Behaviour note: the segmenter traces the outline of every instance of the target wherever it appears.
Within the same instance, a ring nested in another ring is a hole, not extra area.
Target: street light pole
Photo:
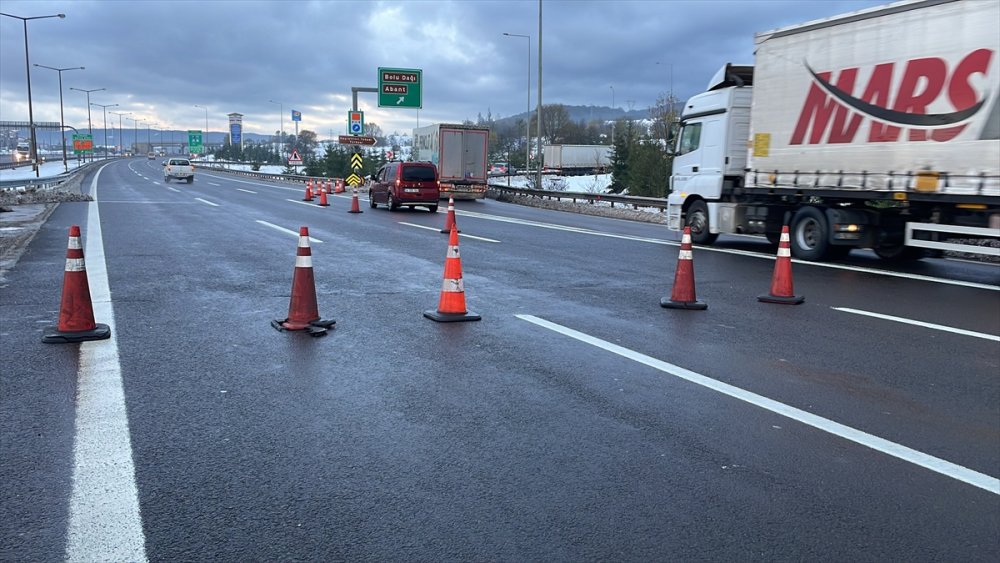
[[[133,137],[133,148],[136,153],[138,153],[138,144],[137,129],[138,123],[142,120],[138,120],[134,118],[127,118],[133,121],[134,128]]]
[[[125,115],[131,115],[131,112],[111,112],[111,113],[119,116],[119,134],[122,146],[122,152],[124,156],[124,138],[122,124],[122,117]]]
[[[27,86],[29,117],[29,129],[31,141],[31,151],[32,165],[36,175],[36,178],[40,176],[37,146],[37,138],[33,118],[33,111],[31,94],[30,67],[28,47],[27,21],[32,20],[58,17],[62,19],[66,17],[65,14],[48,15],[44,16],[24,17],[0,12],[0,15],[22,20],[24,32],[25,57],[26,67]]]
[[[514,34],[504,32],[503,35],[511,37],[521,37],[526,39],[527,47],[527,92],[526,133],[526,156],[525,169],[527,170],[530,166],[530,94],[531,90],[530,85],[531,80],[530,77],[530,35]]]
[[[271,100],[267,100],[271,103],[276,104],[280,106],[280,117],[279,140],[279,153],[282,157],[284,154],[284,146],[283,123],[283,119],[284,113],[283,106],[283,102],[278,102]]]
[[[542,189],[542,167],[543,163],[542,144],[542,0],[539,0],[538,5],[539,12],[538,21],[538,81],[537,114],[537,125],[538,137],[536,153],[537,158],[536,189]]]
[[[88,90],[71,87],[69,88],[72,90],[80,91],[86,93],[87,98],[88,120],[88,133],[91,137],[91,142],[93,133],[92,128],[92,124],[90,106],[90,92],[102,91],[106,90],[105,88],[93,89]],[[93,150],[91,153],[91,161],[93,161]]]
[[[104,114],[104,149],[105,159],[108,155],[107,132],[107,123],[106,119],[107,107],[116,107],[120,104],[111,104],[105,105],[101,104],[93,103],[94,106],[102,107]]]
[[[615,122],[613,114],[612,117],[612,122],[611,126],[612,130],[612,145],[614,145],[615,139]],[[615,104],[615,94],[613,85],[610,86],[612,97],[612,111],[614,114]]]
[[[199,107],[203,109],[205,113],[205,129],[203,133],[202,140],[202,155],[204,156],[207,151],[205,150],[207,138],[208,128],[208,111],[207,107],[195,104],[194,108],[195,107]]]
[[[62,150],[64,167],[64,171],[68,173],[67,152],[65,138],[64,108],[63,101],[63,91],[61,74],[63,71],[76,70],[84,70],[84,67],[56,68],[38,64],[34,64],[34,66],[53,70],[58,72],[60,96],[60,132],[62,143]]]

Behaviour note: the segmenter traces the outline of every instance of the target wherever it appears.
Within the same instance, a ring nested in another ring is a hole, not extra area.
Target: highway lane
[[[348,215],[349,198],[335,197],[326,209],[301,204],[302,189],[201,172],[194,184],[163,184],[158,162],[133,160],[104,167],[97,188],[146,551],[150,559],[720,559],[989,559],[998,554],[998,495],[696,385],[525,319],[539,318],[700,374],[994,477],[998,466],[997,342],[859,315],[832,307],[873,311],[993,335],[1000,334],[997,290],[795,263],[796,290],[808,299],[801,307],[764,305],[754,299],[768,288],[773,260],[700,248],[694,250],[698,296],[709,303],[708,312],[666,311],[657,305],[670,291],[678,249],[663,227],[493,203],[457,202],[468,306],[485,317],[480,323],[436,325],[419,314],[436,305],[444,259],[443,213],[373,210]],[[42,346],[39,328],[55,320],[68,224],[85,224],[87,204],[62,204],[18,264],[4,293],[2,353],[14,369],[4,369],[3,448],[4,505],[14,517],[2,525],[0,558],[60,559],[64,549],[71,486],[76,359],[73,347]],[[257,222],[290,229],[310,225],[320,311],[339,323],[325,340],[275,332],[268,323],[286,313],[296,237]],[[988,279],[995,270],[961,266],[959,278]]]

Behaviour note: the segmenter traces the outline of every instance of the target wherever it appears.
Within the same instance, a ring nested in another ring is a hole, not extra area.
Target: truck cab
[[[702,244],[712,244],[719,234],[719,201],[724,191],[742,184],[747,162],[747,141],[749,137],[753,78],[753,66],[728,64],[720,69],[710,81],[705,92],[692,97],[682,110],[679,130],[675,140],[673,168],[668,199],[668,227],[675,230],[681,230],[685,223],[691,226],[692,241]]]

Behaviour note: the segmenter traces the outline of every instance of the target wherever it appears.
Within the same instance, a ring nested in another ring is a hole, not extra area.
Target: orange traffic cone
[[[353,188],[352,206],[348,213],[362,213],[361,208],[360,210],[357,187]]]
[[[326,191],[329,195],[333,193],[333,184],[332,180],[328,179],[327,181],[326,179]]]
[[[449,243],[446,255],[443,284],[440,294],[438,309],[425,311],[423,315],[427,318],[439,322],[476,321],[481,319],[480,315],[467,311],[464,294],[464,284],[462,278],[461,261],[459,251],[457,230],[453,226],[450,232]]]
[[[74,225],[70,228],[58,325],[45,330],[42,340],[46,343],[71,343],[110,338],[110,329],[108,325],[95,323],[93,310],[81,241],[81,235],[79,226]]]
[[[308,331],[311,336],[324,336],[327,330],[335,324],[335,320],[321,320],[318,310],[317,301],[309,240],[308,227],[302,226],[300,232],[292,284],[288,316],[284,321],[275,320],[271,322],[272,326],[280,331]]]
[[[791,262],[789,227],[785,225],[782,229],[775,267],[773,274],[770,293],[759,295],[757,299],[762,302],[785,304],[800,304],[804,302],[804,297],[794,295]]]
[[[329,204],[327,198],[327,193],[324,189],[320,191],[318,206],[329,206]]]
[[[305,193],[303,201],[312,201],[313,197],[312,190],[312,186],[311,181],[307,181]]]
[[[462,232],[457,229],[457,225],[455,221],[454,201],[452,196],[449,196],[449,202],[447,211],[446,222],[444,228],[439,232],[444,233],[450,233],[451,229],[455,228],[457,232]]]
[[[699,310],[707,309],[707,304],[697,300],[694,281],[693,258],[690,227],[684,227],[682,241],[675,273],[675,279],[670,299],[662,298],[660,303],[662,307],[667,308]]]
[[[335,188],[334,192],[337,193],[342,193],[345,191],[344,186],[344,180],[342,179],[337,179],[335,183]]]

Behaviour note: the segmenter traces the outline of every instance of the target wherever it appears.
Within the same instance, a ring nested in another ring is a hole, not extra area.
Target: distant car
[[[491,165],[489,170],[489,174],[507,174],[510,169],[506,163],[495,163]]]
[[[440,186],[437,168],[432,162],[390,162],[382,166],[372,177],[368,193],[370,208],[376,208],[378,204],[385,204],[390,211],[395,211],[401,206],[426,206],[431,213],[437,212],[440,196]]]
[[[164,182],[168,184],[171,179],[184,179],[189,184],[193,182],[194,178],[194,167],[188,158],[170,158],[163,163],[164,169]]]
[[[147,152],[147,159],[151,160],[155,160],[156,156],[157,155],[153,152],[149,152],[148,154]]]

